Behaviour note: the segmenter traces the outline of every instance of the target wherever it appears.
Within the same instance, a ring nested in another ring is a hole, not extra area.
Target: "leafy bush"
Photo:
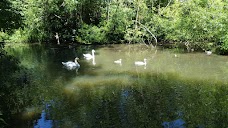
[[[99,28],[96,26],[84,24],[83,25],[81,29],[79,29],[79,36],[76,37],[76,39],[77,41],[85,44],[100,43],[105,42],[105,32],[103,28],[104,27]]]
[[[4,42],[4,41],[9,39],[9,35],[8,34],[1,31],[0,32],[0,42]]]
[[[217,49],[220,54],[228,54],[228,34],[226,34],[223,39],[223,41],[221,45],[219,45],[219,47]]]
[[[226,7],[227,3],[220,0],[213,1],[211,0],[203,1],[199,0],[195,0],[193,1],[175,2],[174,4],[169,7],[164,9],[164,17],[161,17],[164,24],[160,23],[159,23],[163,28],[165,31],[165,39],[170,41],[171,40],[176,41],[181,43],[185,43],[188,42],[189,44],[188,46],[193,48],[196,47],[204,49],[212,49],[209,47],[217,45],[216,44],[220,41],[227,29],[228,23],[227,25],[228,14],[227,16],[228,10]]]
[[[9,42],[16,43],[24,43],[28,41],[28,37],[26,31],[25,31],[21,29],[16,29],[18,30],[15,30],[13,34],[10,36],[9,41]]]

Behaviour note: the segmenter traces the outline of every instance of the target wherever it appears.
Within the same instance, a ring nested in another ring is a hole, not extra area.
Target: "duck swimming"
[[[85,59],[89,60],[93,58],[95,58],[95,54],[94,56],[95,50],[93,48],[92,53],[93,54],[83,54],[84,58],[87,58]]]
[[[80,64],[76,61],[80,58],[76,57],[75,60],[75,62],[71,61],[66,62],[62,62],[62,63],[66,68],[71,70],[74,69],[81,67],[80,66]]]

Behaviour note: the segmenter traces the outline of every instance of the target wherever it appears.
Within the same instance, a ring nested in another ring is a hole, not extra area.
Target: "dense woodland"
[[[9,42],[26,42],[58,43],[62,44],[66,43],[85,44],[96,44],[119,43],[143,43],[150,44],[154,46],[158,44],[171,44],[175,47],[183,48],[187,50],[210,50],[215,51],[219,54],[228,54],[228,35],[227,31],[228,27],[228,0],[2,0],[0,3],[0,18],[0,26],[1,30],[0,35],[0,41]]]

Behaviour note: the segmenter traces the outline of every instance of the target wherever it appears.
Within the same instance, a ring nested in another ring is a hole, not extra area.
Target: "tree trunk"
[[[137,2],[138,8],[137,6],[136,16],[136,20],[135,29],[137,29],[138,25],[137,27],[138,17],[139,13],[138,15],[139,11],[139,6]]]

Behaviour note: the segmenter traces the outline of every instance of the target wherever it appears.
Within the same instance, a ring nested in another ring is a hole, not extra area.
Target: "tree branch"
[[[141,26],[152,35],[152,36],[155,40],[156,44],[154,47],[158,46],[157,45],[157,39],[153,33],[144,25],[137,21],[134,21],[137,23]]]

